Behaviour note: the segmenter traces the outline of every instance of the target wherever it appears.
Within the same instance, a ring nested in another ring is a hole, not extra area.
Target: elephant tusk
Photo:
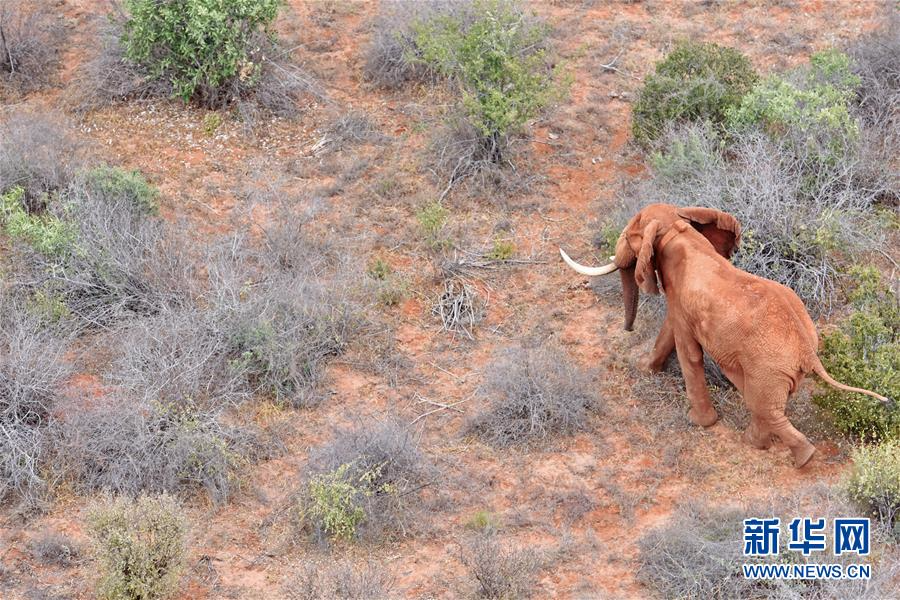
[[[619,268],[613,263],[600,267],[590,267],[584,266],[576,262],[569,257],[561,247],[559,250],[563,259],[572,269],[581,274],[589,276],[599,276],[608,274],[616,271]]]

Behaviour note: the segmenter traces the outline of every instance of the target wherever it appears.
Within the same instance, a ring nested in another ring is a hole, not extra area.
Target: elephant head
[[[604,275],[618,270],[622,281],[625,310],[625,330],[631,331],[635,320],[639,296],[638,288],[649,294],[659,294],[656,262],[654,258],[658,241],[665,234],[679,221],[687,222],[708,239],[713,249],[725,258],[730,258],[739,243],[741,231],[740,223],[732,216],[716,209],[700,207],[678,207],[666,204],[651,204],[644,208],[630,220],[617,241],[615,254],[611,263],[603,267],[586,267],[575,262],[560,248],[561,255],[568,265],[581,274],[592,276]]]

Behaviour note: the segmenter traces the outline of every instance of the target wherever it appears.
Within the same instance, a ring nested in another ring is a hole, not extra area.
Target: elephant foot
[[[796,468],[800,468],[807,464],[816,451],[816,447],[807,441],[803,444],[791,448],[794,460],[794,465]]]
[[[636,366],[639,371],[652,374],[662,372],[664,361],[661,363],[657,363],[653,361],[652,357],[648,356],[644,356],[637,361]]]
[[[754,447],[755,449],[766,450],[771,447],[772,443],[771,434],[760,434],[752,425],[746,429],[743,435],[743,440]]]
[[[717,422],[718,418],[716,410],[711,405],[707,409],[699,411],[692,407],[689,412],[688,415],[691,421],[695,424],[703,427],[707,427],[711,426]]]

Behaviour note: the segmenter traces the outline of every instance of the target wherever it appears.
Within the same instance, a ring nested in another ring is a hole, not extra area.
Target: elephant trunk
[[[625,312],[625,331],[633,331],[633,326],[636,316],[639,297],[638,287],[635,278],[635,268],[633,266],[629,268],[622,268],[619,270],[622,283]]]

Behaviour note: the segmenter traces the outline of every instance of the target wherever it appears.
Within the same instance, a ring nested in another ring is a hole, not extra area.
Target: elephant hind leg
[[[763,435],[775,434],[791,450],[796,468],[804,466],[811,458],[816,450],[803,433],[794,428],[784,413],[785,408],[790,389],[789,384],[782,387],[769,385],[766,391],[765,384],[760,385],[749,382],[745,393],[747,402],[754,416],[754,421],[758,420],[756,429],[753,428],[753,421],[748,429],[748,436],[756,447],[761,447],[755,442],[764,443]]]
[[[755,415],[752,415],[750,424],[744,432],[744,440],[756,448],[762,450],[768,449],[772,444],[772,433],[766,426],[762,419]]]

